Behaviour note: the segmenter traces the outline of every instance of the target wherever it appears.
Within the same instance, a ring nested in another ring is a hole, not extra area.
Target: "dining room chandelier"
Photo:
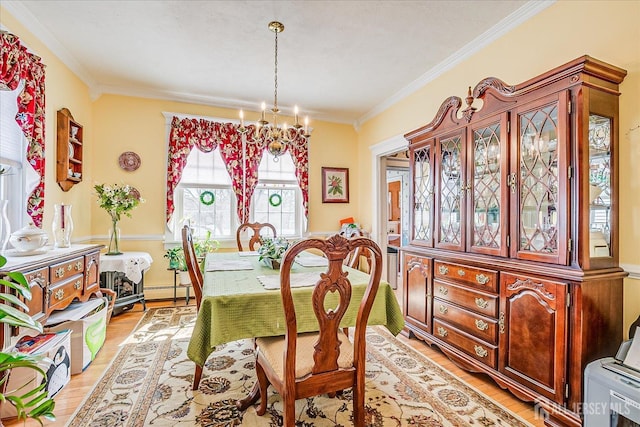
[[[294,140],[299,138],[308,139],[310,136],[308,124],[310,123],[307,115],[304,120],[304,125],[300,125],[298,105],[294,106],[294,124],[288,127],[286,122],[279,123],[278,92],[278,34],[284,31],[284,25],[277,21],[273,21],[268,24],[269,30],[275,33],[274,68],[274,99],[272,108],[270,110],[272,114],[272,122],[266,121],[266,103],[262,101],[261,108],[261,118],[256,122],[255,129],[255,138],[267,140],[267,151],[274,156],[274,161],[278,161],[278,157],[283,154],[286,149],[287,144]],[[244,115],[241,109],[240,114],[241,124],[240,131],[244,133],[248,131],[244,126]]]

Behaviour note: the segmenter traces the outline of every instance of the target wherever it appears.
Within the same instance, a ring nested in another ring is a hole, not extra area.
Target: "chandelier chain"
[[[274,102],[273,111],[274,113],[278,112],[278,91],[277,93],[278,87],[278,31],[274,31],[275,33],[275,50],[274,73]]]

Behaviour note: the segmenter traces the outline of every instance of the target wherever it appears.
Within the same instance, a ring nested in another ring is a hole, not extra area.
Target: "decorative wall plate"
[[[139,155],[132,151],[128,151],[122,153],[119,157],[119,164],[122,169],[126,171],[134,171],[138,169],[141,164],[141,160]]]

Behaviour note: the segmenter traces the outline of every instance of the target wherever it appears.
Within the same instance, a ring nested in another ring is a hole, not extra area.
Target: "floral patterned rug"
[[[252,340],[241,340],[221,346],[208,358],[198,392],[190,390],[195,366],[186,356],[186,350],[195,318],[195,307],[149,309],[110,367],[67,425],[71,427],[168,426],[282,426],[280,397],[270,388],[268,411],[263,417],[257,416],[253,407],[242,413],[235,408],[235,401],[247,394],[256,379]],[[422,355],[397,340],[382,327],[370,327],[367,336],[367,383],[365,400],[368,426],[450,426],[502,426],[517,427],[530,425],[489,398],[479,393]],[[296,407],[299,427],[352,426],[351,394],[349,390],[333,399],[323,396],[298,400]]]

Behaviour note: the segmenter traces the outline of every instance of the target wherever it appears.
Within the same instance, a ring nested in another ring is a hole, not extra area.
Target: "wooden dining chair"
[[[182,230],[182,242],[184,258],[194,291],[194,295],[196,302],[197,310],[199,310],[202,298],[203,280],[203,275],[201,270],[195,253],[191,228],[187,225],[185,225]],[[197,390],[201,379],[203,368],[196,364],[193,384],[192,389]]]
[[[237,243],[238,249],[241,253],[243,251],[243,247],[241,241],[241,233],[248,229],[252,229],[253,233],[248,244],[249,250],[253,251],[257,249],[256,244],[260,243],[261,230],[266,229],[270,229],[274,235],[270,237],[277,237],[275,228],[272,224],[268,223],[257,223],[259,222],[252,223],[246,222],[239,226],[236,233]]]
[[[303,240],[295,244],[284,254],[280,272],[281,290],[286,326],[286,335],[277,337],[262,337],[256,339],[256,367],[261,399],[257,413],[262,416],[267,408],[267,388],[271,384],[282,397],[284,409],[283,426],[290,427],[295,425],[295,400],[327,393],[331,396],[349,387],[353,388],[353,418],[355,426],[362,427],[365,422],[364,399],[365,383],[366,340],[365,335],[368,319],[379,285],[382,266],[382,255],[379,246],[370,239],[362,237],[347,239],[337,234],[326,240],[315,238]],[[290,273],[296,256],[303,251],[310,249],[318,250],[328,258],[329,264],[325,272],[318,272],[318,280],[314,286],[311,304],[319,325],[319,332],[298,334],[291,282],[295,279]],[[371,252],[373,261],[369,282],[361,300],[352,300],[352,289],[343,262],[348,253],[358,248],[366,248]],[[357,304],[359,308],[352,343],[344,333],[340,323],[350,303]]]

